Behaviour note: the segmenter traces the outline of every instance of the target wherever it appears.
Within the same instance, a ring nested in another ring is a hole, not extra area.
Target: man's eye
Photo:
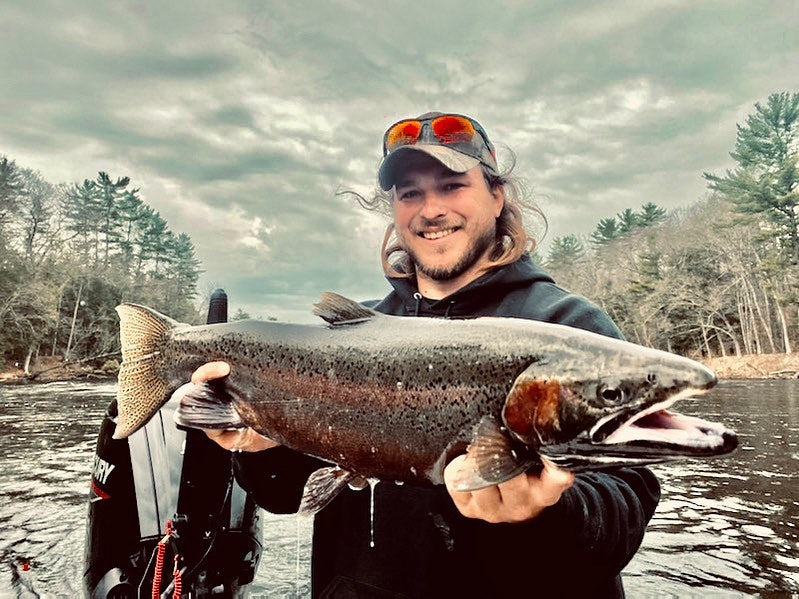
[[[444,189],[447,191],[451,191],[455,190],[464,186],[462,183],[456,182],[452,182],[454,183],[449,183],[445,184]]]
[[[419,192],[416,190],[408,190],[399,193],[398,196],[400,200],[408,200],[417,197]]]

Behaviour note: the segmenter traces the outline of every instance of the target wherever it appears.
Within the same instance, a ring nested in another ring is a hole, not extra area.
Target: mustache
[[[445,219],[442,218],[430,219],[424,217],[420,217],[420,221],[419,225],[412,228],[413,232],[418,234],[419,233],[430,228],[435,228],[446,229],[459,227],[459,225],[449,222]]]

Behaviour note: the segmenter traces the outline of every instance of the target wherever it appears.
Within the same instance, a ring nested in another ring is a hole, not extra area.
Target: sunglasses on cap
[[[383,136],[383,153],[384,157],[398,148],[418,144],[437,145],[447,147],[478,160],[495,173],[498,172],[495,150],[482,126],[475,120],[461,114],[442,114],[436,113],[429,116],[425,115],[414,119],[404,119],[389,127]]]

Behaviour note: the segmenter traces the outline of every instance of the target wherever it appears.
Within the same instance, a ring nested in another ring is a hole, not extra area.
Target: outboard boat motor
[[[171,597],[175,586],[181,586],[183,596],[225,598],[242,597],[246,586],[253,580],[262,553],[260,510],[235,481],[231,454],[206,437],[202,431],[177,428],[172,417],[178,401],[171,399],[144,427],[126,439],[112,440],[117,412],[116,401],[112,402],[101,425],[90,488],[85,549],[84,589],[87,597],[94,599],[125,599],[151,596],[154,578],[160,581],[162,596]],[[206,321],[210,324],[227,321],[227,295],[218,288],[212,294]],[[156,556],[159,543],[166,540],[167,521],[173,530],[162,573],[158,571]],[[178,576],[172,579],[174,555],[179,555]]]

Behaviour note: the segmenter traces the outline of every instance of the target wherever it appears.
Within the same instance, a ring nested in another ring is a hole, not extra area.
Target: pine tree
[[[636,214],[637,224],[640,227],[649,227],[655,225],[665,219],[667,213],[666,209],[658,206],[652,202],[648,202],[642,206],[640,211]]]
[[[9,159],[5,156],[0,156],[0,233],[2,233],[3,228],[9,217],[13,212],[19,199],[25,192],[23,184],[19,170],[16,165],[15,161]]]
[[[739,165],[733,170],[727,170],[723,177],[708,173],[703,174],[710,188],[716,191],[733,204],[738,212],[760,216],[777,237],[783,250],[790,261],[795,264],[799,263],[799,221],[796,216],[799,205],[799,106],[799,93],[781,93],[770,95],[765,105],[755,103],[755,112],[747,117],[745,126],[738,125],[735,150],[729,154]]]
[[[194,251],[194,247],[190,237],[186,233],[181,233],[175,237],[172,246],[172,255],[170,261],[170,270],[172,274],[171,278],[176,282],[179,295],[181,300],[188,300],[192,298],[196,295],[196,286],[199,276],[202,271],[200,267],[200,261],[195,258]]]
[[[114,183],[107,173],[100,171],[96,180],[96,191],[98,204],[101,211],[101,216],[99,220],[99,233],[102,237],[104,243],[103,266],[108,267],[111,244],[117,242],[120,236],[119,231],[121,224],[119,217],[119,204],[126,188],[130,181],[129,177],[118,178]]]
[[[576,264],[585,254],[585,247],[581,240],[574,234],[569,234],[564,236],[554,238],[546,261],[547,265],[553,265],[560,268]]]
[[[618,229],[620,234],[625,234],[635,229],[639,226],[638,216],[631,208],[628,208],[617,214],[619,225]]]
[[[120,226],[118,244],[120,251],[120,257],[125,270],[129,272],[131,268],[134,255],[134,237],[136,232],[136,228],[145,216],[142,207],[142,202],[138,195],[140,189],[133,189],[131,190],[126,190],[119,202],[117,208],[117,214]]]
[[[65,220],[67,230],[73,233],[70,239],[74,241],[75,248],[81,255],[84,261],[88,261],[93,247],[94,253],[94,262],[96,266],[99,256],[98,235],[99,237],[98,227],[100,215],[100,207],[95,183],[87,179],[81,184],[75,184],[69,188],[63,200],[62,209],[62,216]]]
[[[601,219],[592,233],[590,239],[592,244],[596,246],[604,245],[618,238],[621,234],[616,219],[611,217],[612,218],[607,218]]]

